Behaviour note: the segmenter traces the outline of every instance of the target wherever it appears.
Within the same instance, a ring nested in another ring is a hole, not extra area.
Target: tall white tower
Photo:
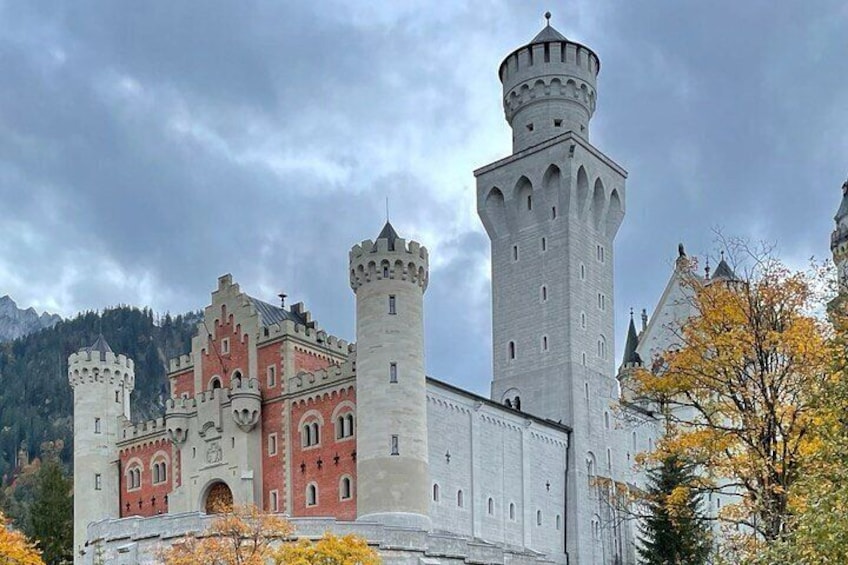
[[[848,287],[848,179],[842,184],[842,192],[843,194],[840,206],[834,218],[836,226],[831,236],[831,249],[834,263],[837,268],[837,272],[840,291],[845,292]]]
[[[570,558],[578,563],[613,563],[625,542],[610,538],[600,559],[592,551],[595,523],[605,520],[589,492],[596,474],[613,478],[628,467],[612,422],[612,406],[619,398],[614,366],[613,243],[624,213],[626,171],[589,142],[589,123],[595,109],[597,76],[600,66],[598,56],[586,46],[567,39],[548,24],[536,37],[507,56],[499,67],[505,116],[513,131],[513,154],[476,171],[478,212],[491,241],[493,316],[493,364],[492,399],[535,415],[560,422],[573,428],[568,482],[567,535]]]
[[[385,524],[411,526],[430,530],[426,389],[423,328],[423,297],[428,281],[428,252],[418,242],[402,240],[388,222],[375,241],[367,240],[353,247],[350,253],[350,284],[356,295],[357,505],[358,519],[378,521]]]
[[[130,419],[130,395],[134,387],[134,362],[123,355],[116,355],[101,334],[93,345],[68,356],[68,378],[74,393],[74,564],[82,564],[87,525],[96,520],[119,517],[119,476],[117,443],[122,424],[122,418]]]

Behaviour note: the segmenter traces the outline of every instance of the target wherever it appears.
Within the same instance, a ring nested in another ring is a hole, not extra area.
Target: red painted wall
[[[220,377],[223,388],[229,388],[232,373],[236,370],[240,370],[243,376],[247,376],[249,367],[248,362],[248,354],[251,338],[242,334],[241,326],[234,323],[232,315],[227,314],[225,305],[222,309],[222,316],[213,329],[213,337],[209,339],[206,350],[200,354],[202,370],[202,390],[208,390],[210,378],[216,375]],[[229,353],[224,353],[222,339],[229,339]]]
[[[170,376],[171,392],[171,398],[179,398],[186,394],[190,398],[195,397],[194,380],[194,373],[192,368],[183,372]]]
[[[167,494],[171,491],[174,476],[171,445],[169,441],[163,438],[152,441],[148,441],[138,446],[122,449],[119,454],[120,464],[120,505],[121,517],[137,515],[142,516],[152,516],[168,512]],[[161,451],[165,453],[166,469],[166,481],[154,485],[151,465],[154,455]],[[131,465],[135,465],[136,461],[141,461],[141,483],[140,488],[130,491],[128,487],[128,476],[127,472]]]
[[[292,401],[290,440],[292,448],[292,516],[332,516],[340,519],[351,520],[356,518],[356,462],[355,458],[356,436],[337,440],[333,412],[340,403],[349,401],[355,404],[355,387],[351,385],[342,390],[323,394],[317,399],[311,398]],[[313,410],[318,412],[323,419],[319,445],[304,448],[299,425],[303,416]],[[350,476],[352,482],[351,499],[340,500],[340,478],[345,475]],[[314,506],[306,506],[306,488],[312,481],[318,486],[318,503]]]

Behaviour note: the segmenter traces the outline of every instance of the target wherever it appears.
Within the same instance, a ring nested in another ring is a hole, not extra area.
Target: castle
[[[657,433],[650,411],[636,403],[620,403],[620,391],[632,369],[667,344],[667,324],[687,317],[675,301],[675,273],[649,324],[644,313],[641,333],[631,319],[623,362],[617,373],[614,358],[613,257],[615,236],[624,216],[626,171],[589,142],[589,125],[596,106],[599,59],[590,48],[565,38],[548,23],[531,41],[509,54],[499,67],[505,115],[514,135],[512,155],[476,170],[478,212],[492,245],[493,369],[490,398],[470,393],[425,374],[423,302],[429,279],[429,252],[419,242],[404,240],[388,221],[377,237],[351,247],[348,275],[356,301],[356,344],[349,344],[322,329],[303,305],[273,304],[245,294],[229,275],[220,277],[188,354],[169,361],[170,395],[163,418],[132,425],[129,400],[134,384],[133,361],[113,352],[104,338],[69,357],[68,376],[74,391],[75,564],[90,564],[103,555],[111,563],[150,563],[156,547],[202,528],[219,505],[250,503],[289,516],[300,535],[319,535],[326,530],[358,533],[377,546],[386,563],[550,563],[594,565],[635,564],[635,527],[621,515],[616,496],[642,479],[633,471],[636,453],[651,449]],[[733,275],[725,263],[713,276]]]

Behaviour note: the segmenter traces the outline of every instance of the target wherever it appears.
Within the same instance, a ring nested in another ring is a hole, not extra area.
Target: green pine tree
[[[49,565],[71,563],[73,559],[73,511],[72,482],[66,475],[56,456],[46,457],[36,475],[34,499],[30,509],[29,525],[27,533],[33,539],[38,541],[38,546],[42,550],[44,562]]]
[[[648,473],[649,485],[644,501],[648,514],[641,528],[639,554],[644,565],[703,565],[707,563],[711,548],[711,540],[709,527],[701,511],[701,497],[694,485],[695,479],[691,468],[678,458],[670,455],[661,465]]]

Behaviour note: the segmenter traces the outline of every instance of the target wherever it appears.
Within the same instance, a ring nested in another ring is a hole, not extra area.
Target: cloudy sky
[[[526,0],[286,2],[53,2],[0,0],[0,295],[9,293],[19,304],[66,315],[124,302],[174,313],[204,307],[218,275],[228,272],[251,294],[271,300],[283,288],[294,301],[305,301],[323,328],[342,337],[353,338],[353,297],[345,277],[349,246],[380,231],[389,196],[393,223],[403,236],[421,240],[432,250],[431,284],[427,294],[428,372],[485,394],[490,372],[490,316],[488,242],[475,213],[473,170],[510,153],[510,132],[503,118],[497,68],[503,57],[538,33],[548,8],[560,32],[595,49],[601,60],[598,109],[591,125],[593,143],[628,170],[626,217],[616,242],[616,307],[620,351],[629,306],[653,308],[669,273],[680,240],[693,255],[717,254],[713,230],[775,242],[783,259],[800,264],[809,256],[826,257],[833,216],[848,169],[848,9],[845,1],[606,1],[530,2]]]

